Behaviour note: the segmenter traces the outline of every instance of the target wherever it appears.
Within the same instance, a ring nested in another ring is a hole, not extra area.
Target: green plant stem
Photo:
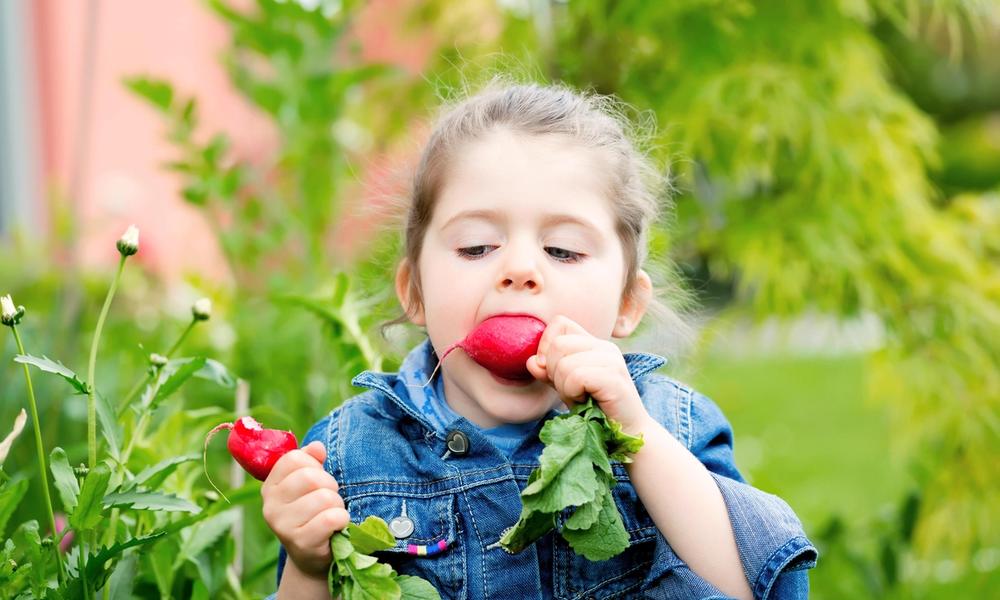
[[[121,255],[117,271],[107,295],[98,320],[91,346],[88,364],[88,439],[89,465],[91,469],[95,468],[97,460],[96,421],[96,388],[95,375],[97,350],[103,326],[125,265],[126,255]]]
[[[48,483],[48,468],[42,440],[40,422],[28,364],[22,364],[24,370],[31,414],[33,422],[34,434],[38,456],[43,495],[53,539],[58,535],[54,515]],[[64,578],[64,567],[57,543],[53,543],[52,547],[58,564],[60,581]],[[18,350],[21,355],[26,354],[16,326],[11,326]]]
[[[138,380],[125,397],[118,409],[118,417],[123,416],[134,397],[139,391],[147,386],[154,378],[154,373],[147,373],[144,377]],[[192,318],[192,320],[178,338],[165,356],[169,359],[181,345],[198,321]]]

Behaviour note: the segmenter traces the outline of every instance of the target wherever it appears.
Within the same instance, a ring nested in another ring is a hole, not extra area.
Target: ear
[[[639,269],[634,286],[633,293],[623,298],[621,302],[618,316],[612,333],[612,337],[623,338],[629,336],[637,327],[645,313],[652,298],[652,283],[650,277],[644,270]]]
[[[395,289],[397,297],[411,323],[420,326],[425,326],[426,322],[424,316],[423,306],[412,297],[412,267],[410,261],[405,258],[400,263],[396,271],[395,284]]]

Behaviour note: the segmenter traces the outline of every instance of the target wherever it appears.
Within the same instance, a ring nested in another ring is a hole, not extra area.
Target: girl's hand
[[[649,418],[627,368],[621,350],[612,342],[594,337],[581,326],[565,316],[557,316],[547,326],[540,340],[537,354],[528,359],[526,365],[529,371],[536,379],[545,381],[554,387],[568,406],[572,403],[584,401],[588,395],[593,397],[608,417],[620,423],[627,433],[639,433],[643,422]]]
[[[325,579],[331,563],[330,536],[348,525],[349,517],[338,491],[338,482],[323,468],[326,453],[322,443],[314,442],[302,449],[289,451],[277,461],[262,487],[264,519],[283,545],[298,570],[310,577]]]

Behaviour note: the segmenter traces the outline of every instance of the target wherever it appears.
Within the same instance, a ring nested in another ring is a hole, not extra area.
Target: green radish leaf
[[[118,507],[130,507],[134,509],[173,512],[182,512],[199,513],[201,508],[187,500],[173,495],[158,492],[136,491],[109,494],[103,498],[103,504],[105,508]]]
[[[170,457],[159,462],[144,469],[131,480],[127,482],[123,488],[123,491],[131,491],[140,485],[144,485],[149,488],[156,489],[181,464],[200,460],[201,456],[196,453],[192,454]]]
[[[592,397],[585,402],[575,405],[569,413],[555,417],[543,425],[539,436],[545,445],[538,468],[529,476],[528,484],[522,492],[522,511],[517,523],[501,537],[501,546],[511,552],[519,552],[555,527],[557,514],[569,507],[577,507],[564,524],[561,533],[575,552],[591,560],[605,560],[618,554],[628,546],[628,535],[611,493],[615,482],[610,461],[630,462],[632,454],[642,447],[642,438],[624,433],[620,424],[607,418]]]
[[[14,512],[24,497],[29,487],[29,481],[25,478],[12,483],[8,483],[0,485],[0,536],[5,538],[4,534],[7,523]]]
[[[420,578],[397,575],[390,565],[379,562],[371,553],[394,546],[395,540],[384,521],[377,517],[369,517],[359,525],[349,524],[345,530],[335,533],[331,538],[331,551],[334,559],[328,574],[328,587],[331,597],[339,597],[343,600],[375,600],[408,598],[414,600],[437,599],[441,598],[430,583]]]
[[[602,561],[616,556],[628,547],[629,539],[616,504],[610,491],[610,487],[606,487],[600,499],[600,508],[598,518],[589,528],[580,530],[564,527],[561,532],[562,536],[576,553],[592,561]]]
[[[98,392],[96,395],[96,404],[95,402],[97,416],[101,424],[102,435],[107,443],[111,456],[118,462],[120,462],[121,454],[121,445],[122,431],[117,419],[115,410],[110,405],[106,397]]]
[[[72,513],[77,505],[80,492],[79,484],[73,469],[69,464],[66,454],[62,448],[56,446],[50,454],[50,469],[52,473],[55,485],[62,501],[63,507],[67,513]]]
[[[60,376],[65,380],[75,389],[77,394],[88,395],[88,389],[87,384],[78,377],[73,371],[66,367],[60,362],[52,360],[44,356],[40,358],[30,355],[19,354],[14,357],[15,362],[31,365],[45,372],[54,374]]]
[[[110,469],[106,463],[101,462],[91,469],[84,480],[78,499],[78,505],[70,517],[70,524],[77,531],[89,530],[97,526],[102,521],[102,509],[101,500],[104,496],[108,488],[111,475]]]
[[[404,575],[398,575],[395,580],[401,589],[401,600],[439,600],[440,596],[433,586],[427,581],[419,577]]]
[[[346,527],[350,542],[356,552],[363,554],[367,554],[393,547],[395,543],[395,539],[384,520],[370,515],[360,525],[350,524]]]

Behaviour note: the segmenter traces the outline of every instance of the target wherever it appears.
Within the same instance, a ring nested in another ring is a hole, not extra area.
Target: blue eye
[[[458,248],[456,251],[459,255],[468,258],[475,259],[483,257],[488,253],[490,249],[496,248],[496,246],[484,245],[477,245],[468,247]]]
[[[546,252],[555,259],[564,262],[576,262],[582,258],[582,254],[561,248],[557,247],[553,247],[545,247]]]

